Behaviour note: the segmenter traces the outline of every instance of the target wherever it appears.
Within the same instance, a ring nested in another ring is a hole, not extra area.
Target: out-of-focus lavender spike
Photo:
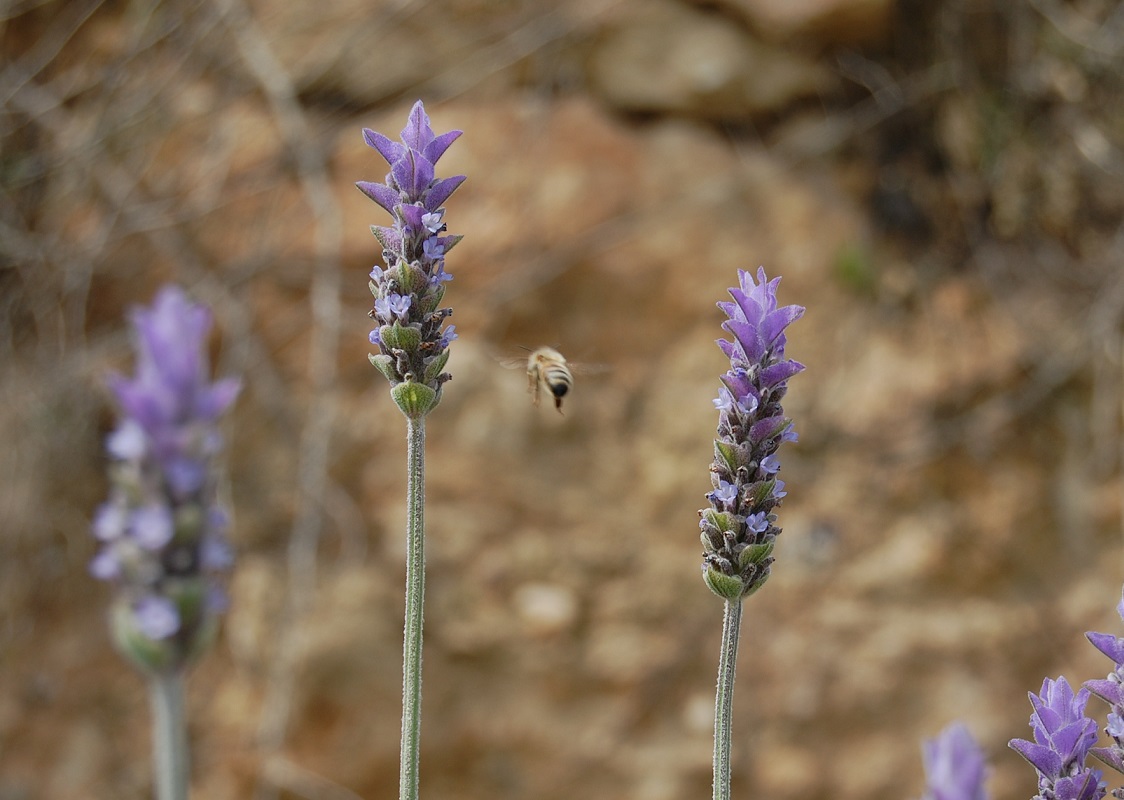
[[[215,501],[214,457],[222,447],[217,421],[235,400],[241,385],[237,379],[210,381],[206,340],[212,323],[209,310],[189,301],[181,289],[169,285],[160,291],[151,307],[133,311],[137,365],[134,377],[112,376],[109,382],[121,412],[117,427],[107,440],[107,450],[112,459],[110,498],[96,512],[91,529],[101,545],[90,565],[90,573],[117,586],[111,623],[116,641],[126,656],[146,670],[157,674],[180,668],[201,651],[217,625],[216,609],[205,599],[221,591],[220,582],[233,563],[226,537],[226,517]]]

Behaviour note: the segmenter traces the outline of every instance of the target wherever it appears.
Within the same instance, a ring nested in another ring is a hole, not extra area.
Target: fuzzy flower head
[[[714,402],[719,418],[714,460],[711,467],[713,491],[706,495],[711,507],[700,511],[701,540],[704,549],[703,576],[711,590],[727,600],[738,600],[756,592],[769,576],[775,539],[780,532],[773,511],[784,495],[784,483],[776,477],[781,465],[776,453],[781,443],[798,439],[781,405],[789,379],[805,367],[785,357],[785,328],[803,315],[804,308],[793,305],[778,308],[776,292],[780,279],[767,280],[764,270],[759,267],[756,283],[751,272],[739,270],[739,286],[729,290],[734,301],[717,303],[728,317],[722,326],[733,338],[716,342],[731,363]]]
[[[441,235],[446,231],[444,203],[466,177],[436,178],[435,163],[462,132],[455,130],[436,136],[420,100],[414,106],[398,143],[371,129],[362,130],[366,143],[380,154],[391,167],[383,183],[359,181],[357,187],[393,217],[392,226],[372,226],[372,231],[384,249],[382,255],[387,268],[374,267],[369,285],[375,303],[370,315],[377,325],[368,338],[380,351],[369,357],[373,365],[390,381],[394,400],[404,414],[414,419],[423,416],[439,403],[442,385],[452,377],[443,370],[448,358],[448,344],[454,337],[441,329],[452,309],[439,307],[445,291],[444,283],[453,278],[445,269],[446,256],[462,237]]]
[[[1089,691],[1110,705],[1105,732],[1112,739],[1112,745],[1106,748],[1094,747],[1090,752],[1100,760],[1119,772],[1124,773],[1124,639],[1108,633],[1087,632],[1086,637],[1098,650],[1114,662],[1114,668],[1106,678],[1086,681],[1084,685]],[[1116,609],[1119,615],[1124,619],[1124,596]]]
[[[1008,745],[1025,758],[1039,773],[1039,798],[1046,800],[1098,800],[1106,794],[1101,779],[1102,771],[1085,766],[1087,756],[1097,740],[1097,727],[1095,721],[1086,717],[1084,711],[1091,693],[1085,687],[1075,694],[1063,676],[1055,681],[1044,679],[1040,695],[1028,694],[1034,711],[1029,719],[1035,740],[1012,739]]]
[[[241,384],[235,379],[210,382],[206,345],[212,317],[205,307],[191,303],[179,287],[167,286],[159,292],[151,308],[138,308],[132,313],[137,359],[135,377],[111,376],[109,383],[121,412],[118,424],[105,443],[111,459],[109,499],[96,511],[91,529],[100,546],[89,568],[94,576],[117,586],[111,625],[121,650],[143,668],[156,671],[183,666],[205,644],[217,623],[216,610],[223,604],[220,578],[233,561],[226,538],[226,516],[214,500],[214,458],[222,446],[217,421],[237,396]]]
[[[922,800],[987,800],[988,796],[984,786],[988,770],[982,751],[966,727],[961,723],[952,723],[935,738],[923,743],[923,760],[926,777],[926,789]]]

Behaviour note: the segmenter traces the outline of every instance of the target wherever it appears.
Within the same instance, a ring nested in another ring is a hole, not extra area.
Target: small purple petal
[[[365,181],[357,181],[356,186],[368,197],[389,213],[393,214],[395,206],[402,202],[401,193],[383,184]]]
[[[462,131],[458,130],[453,130],[437,136],[423,148],[422,153],[431,163],[436,164],[439,159],[453,142],[462,135]]]
[[[373,130],[364,128],[362,132],[365,142],[380,153],[388,165],[392,165],[398,161],[405,155],[406,147]]]
[[[91,575],[98,579],[109,581],[116,580],[121,574],[121,563],[111,548],[104,548],[94,556],[89,564],[88,568]]]
[[[1118,748],[1112,747],[1107,748],[1095,747],[1090,750],[1091,754],[1107,765],[1119,772],[1124,773],[1124,755]]]
[[[387,306],[390,312],[401,320],[407,315],[412,303],[412,296],[408,295],[390,294],[387,299]]]
[[[423,241],[423,256],[430,261],[437,261],[443,258],[444,249],[436,237],[432,237]]]
[[[234,564],[234,557],[233,550],[222,536],[210,535],[203,538],[200,548],[200,565],[204,570],[213,571],[221,571],[229,569]]]
[[[372,231],[385,249],[395,253],[401,253],[403,246],[402,237],[394,228],[382,226],[371,226]]]
[[[1086,637],[1098,650],[1111,659],[1118,665],[1124,664],[1124,639],[1105,633],[1091,632],[1087,632]]]
[[[721,503],[728,505],[733,503],[737,496],[737,486],[721,479],[718,487],[711,492],[712,498]]]
[[[411,203],[401,205],[399,210],[401,217],[405,223],[407,229],[412,235],[416,235],[424,231],[423,216],[427,213],[422,206]]]
[[[1021,739],[1013,739],[1008,742],[1009,747],[1017,752],[1033,766],[1036,770],[1044,775],[1053,776],[1059,775],[1062,767],[1062,761],[1058,754],[1046,746]]]
[[[753,384],[749,377],[747,370],[741,367],[734,367],[721,376],[720,380],[727,387],[734,398],[740,399],[750,395],[756,395]]]
[[[774,474],[780,470],[780,462],[775,454],[767,456],[760,461],[760,468],[765,474],[770,475]]]
[[[767,516],[764,512],[758,512],[747,517],[746,522],[748,529],[756,533],[762,533],[768,528],[769,524]]]
[[[1084,686],[1090,690],[1093,694],[1111,705],[1124,705],[1124,689],[1121,684],[1113,680],[1103,679],[1095,679],[1084,682]]]
[[[208,587],[207,598],[207,608],[211,613],[220,614],[228,610],[230,603],[229,598],[224,590],[220,586],[212,585]]]
[[[122,536],[126,529],[128,516],[125,509],[118,503],[108,502],[101,505],[95,515],[92,527],[95,537],[99,540],[105,542],[114,540]]]
[[[196,404],[195,412],[199,418],[207,420],[216,420],[235,401],[242,387],[241,379],[227,378],[218,381],[209,387],[200,392]]]
[[[775,416],[760,420],[751,427],[749,434],[749,441],[755,446],[759,445],[768,439],[779,434],[783,428],[785,421],[783,417]]]
[[[424,201],[426,208],[432,211],[437,211],[452,194],[467,178],[463,174],[452,177],[434,180],[425,194]]]
[[[135,622],[142,633],[150,639],[157,640],[168,638],[179,630],[180,624],[180,619],[178,611],[174,603],[166,597],[155,595],[148,595],[138,600],[133,609]]]
[[[428,283],[433,286],[439,285],[440,283],[453,280],[453,275],[447,272],[444,267],[444,260],[437,261]]]
[[[429,118],[425,111],[422,101],[417,100],[411,110],[406,126],[401,133],[401,138],[407,147],[420,152],[424,150],[434,139],[434,134],[431,127]]]
[[[151,505],[137,509],[133,512],[130,523],[130,531],[134,540],[144,549],[154,551],[160,549],[170,542],[174,534],[174,525],[170,510],[165,505]]]
[[[757,328],[747,322],[731,319],[723,323],[722,327],[734,336],[740,346],[747,363],[759,363],[766,353],[766,346],[759,333]]]
[[[116,458],[123,460],[135,460],[143,457],[147,449],[147,440],[143,429],[134,419],[125,419],[117,429],[107,437],[106,445],[107,451]]]
[[[788,325],[802,317],[806,309],[795,305],[789,305],[771,312],[763,318],[760,327],[760,335],[765,342],[771,345],[780,335]]]
[[[772,388],[784,382],[805,369],[804,365],[796,361],[786,360],[769,366],[761,370],[759,377],[762,387],[766,389]]]
[[[1104,788],[1100,786],[1100,780],[1101,774],[1099,770],[1088,769],[1080,771],[1075,775],[1061,778],[1055,782],[1052,788],[1054,800],[1097,800],[1104,796]]]
[[[205,462],[195,458],[188,457],[170,459],[166,462],[164,468],[165,476],[174,496],[178,498],[187,498],[202,489],[207,479],[207,466]]]

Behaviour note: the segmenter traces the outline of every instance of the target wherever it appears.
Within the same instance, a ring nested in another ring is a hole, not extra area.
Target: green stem
[[[423,416],[416,419],[408,418],[408,506],[406,590],[403,667],[403,706],[400,775],[400,800],[417,800],[419,793],[419,761],[421,709],[423,611],[425,570],[424,540],[424,462],[425,420]]]
[[[179,670],[153,674],[149,677],[153,719],[154,780],[157,800],[187,800],[189,765],[186,723],[184,708],[183,674]]]
[[[724,617],[715,706],[714,752],[713,759],[713,800],[731,800],[731,774],[730,761],[732,733],[733,698],[736,661],[739,638],[742,607],[741,600],[726,601]]]

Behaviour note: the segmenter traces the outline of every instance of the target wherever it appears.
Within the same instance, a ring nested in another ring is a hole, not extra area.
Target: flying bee
[[[532,395],[533,405],[538,406],[540,398],[540,389],[545,388],[553,396],[556,409],[562,414],[562,399],[573,387],[574,381],[572,372],[565,357],[555,349],[548,347],[540,347],[531,353],[527,360],[528,390]]]
[[[556,408],[561,415],[563,398],[573,390],[575,373],[590,374],[605,371],[607,366],[569,362],[557,349],[544,346],[532,351],[527,348],[529,355],[526,359],[500,359],[500,363],[507,368],[525,368],[528,378],[528,391],[532,396],[532,403],[538,407],[543,388],[553,397]]]

